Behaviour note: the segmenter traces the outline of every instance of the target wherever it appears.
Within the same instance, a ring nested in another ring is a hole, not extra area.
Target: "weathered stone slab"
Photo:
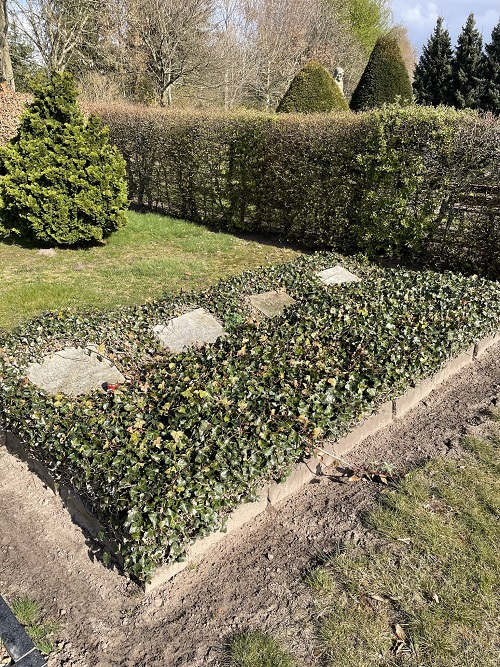
[[[418,382],[415,387],[408,389],[406,393],[398,397],[394,401],[394,419],[400,419],[408,412],[418,405],[436,388],[437,384],[434,377],[425,378]]]
[[[342,456],[349,452],[356,446],[364,440],[392,423],[393,419],[393,401],[387,401],[378,408],[377,412],[367,417],[355,428],[347,435],[337,442],[333,444],[332,453]]]
[[[49,248],[47,249],[40,249],[38,252],[39,255],[50,257],[54,257],[56,254],[56,252],[54,248]]]
[[[252,306],[266,316],[271,317],[282,314],[285,308],[296,303],[296,301],[285,292],[270,291],[263,293],[251,295],[249,296],[249,300]]]
[[[359,277],[345,269],[340,264],[324,270],[316,274],[325,285],[340,284],[348,282],[358,282],[360,281]]]
[[[209,313],[201,307],[183,315],[172,319],[166,325],[160,324],[154,327],[153,331],[157,334],[162,344],[174,353],[180,353],[197,344],[214,343],[219,337],[225,333],[223,328],[217,320]]]
[[[57,352],[44,358],[42,363],[31,363],[27,370],[27,377],[31,382],[47,392],[53,394],[60,393],[75,396],[100,388],[104,383],[123,383],[125,379],[118,369],[109,361],[105,359],[99,360],[97,353],[89,350],[85,351],[81,348],[71,347]]]
[[[290,496],[298,492],[302,487],[310,482],[316,477],[321,474],[321,462],[317,459],[313,457],[305,462],[295,465],[289,476],[281,483],[273,482],[269,485],[268,498],[270,504],[275,505]]]
[[[474,346],[465,351],[457,357],[450,359],[434,377],[434,382],[438,385],[457,374],[464,368],[473,362],[474,358]]]

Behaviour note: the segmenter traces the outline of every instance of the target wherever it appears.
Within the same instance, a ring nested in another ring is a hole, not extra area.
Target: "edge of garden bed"
[[[192,565],[227,535],[235,532],[262,513],[271,505],[275,505],[295,493],[321,473],[322,467],[331,465],[339,456],[343,456],[364,440],[402,417],[415,407],[440,385],[482,356],[490,347],[500,341],[500,331],[495,334],[481,339],[458,356],[448,360],[437,373],[416,383],[411,389],[394,399],[386,402],[344,437],[335,442],[327,441],[321,444],[322,460],[313,457],[301,463],[295,464],[291,473],[284,481],[267,483],[259,489],[256,501],[242,504],[229,515],[225,531],[212,533],[196,541],[189,547],[185,560],[156,568],[151,581],[143,586],[147,594],[171,579],[183,570]],[[13,454],[27,463],[31,471],[35,472],[52,491],[59,494],[73,521],[97,539],[103,529],[94,515],[90,513],[77,493],[71,487],[64,485],[57,485],[46,467],[28,454],[22,442],[11,432],[6,432],[0,429],[0,446],[4,445]]]

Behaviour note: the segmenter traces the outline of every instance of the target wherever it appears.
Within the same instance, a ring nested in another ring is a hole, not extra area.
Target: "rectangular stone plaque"
[[[163,346],[167,347],[172,353],[180,353],[197,344],[213,343],[225,332],[221,324],[209,313],[202,308],[198,308],[181,316],[174,318],[165,324],[160,324],[154,327],[153,331],[157,334]]]
[[[71,347],[59,351],[45,357],[41,363],[31,363],[27,370],[27,377],[31,382],[47,392],[53,394],[62,393],[75,396],[100,388],[104,383],[123,383],[125,379],[118,369],[109,361],[105,359],[99,360],[97,352],[89,350],[85,351],[81,348]]]
[[[359,277],[339,265],[335,265],[337,266],[329,268],[317,273],[316,274],[325,285],[340,284],[348,282],[356,282],[360,281]]]
[[[296,303],[294,299],[284,292],[269,291],[271,292],[256,294],[249,296],[249,300],[252,306],[266,316],[271,317],[282,314],[285,308]]]

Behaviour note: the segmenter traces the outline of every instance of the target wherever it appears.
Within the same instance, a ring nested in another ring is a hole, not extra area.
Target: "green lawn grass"
[[[318,630],[327,659],[324,664],[333,667],[379,667],[393,665],[417,667],[495,667],[499,661],[500,601],[498,585],[500,578],[500,524],[500,468],[498,462],[500,438],[498,428],[492,437],[466,440],[465,446],[470,452],[460,460],[438,459],[413,472],[395,489],[384,494],[379,508],[368,517],[368,525],[386,540],[370,551],[346,548],[310,574],[309,582],[318,593],[318,604],[324,617]]]
[[[128,225],[114,234],[103,245],[79,249],[57,249],[54,257],[40,255],[37,248],[25,247],[8,242],[0,243],[0,329],[10,329],[24,320],[47,310],[57,310],[67,307],[110,307],[140,303],[163,294],[208,287],[221,277],[238,273],[245,269],[288,261],[298,253],[294,250],[210,230],[203,226],[150,213],[144,214],[129,211],[127,215]]]
[[[43,654],[47,655],[55,650],[54,641],[54,634],[60,630],[60,624],[56,621],[49,620],[42,618],[42,612],[40,604],[36,601],[28,597],[22,597],[15,600],[12,604],[12,610],[17,619],[25,628],[27,633],[37,647]]]
[[[228,667],[296,667],[296,663],[286,650],[281,647],[273,638],[259,631],[237,633],[229,642],[226,648],[224,664]]]

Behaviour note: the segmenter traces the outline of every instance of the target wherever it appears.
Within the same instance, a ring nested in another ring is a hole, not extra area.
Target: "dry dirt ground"
[[[60,501],[18,460],[0,447],[0,593],[8,599],[26,595],[39,601],[48,616],[61,621],[57,651],[49,658],[49,667],[168,667],[219,666],[223,643],[236,630],[260,628],[282,640],[304,667],[317,667],[322,663],[314,642],[316,630],[313,597],[304,582],[304,573],[341,540],[365,543],[372,538],[362,525],[362,513],[375,505],[380,486],[370,481],[348,482],[327,473],[220,543],[195,567],[186,569],[172,581],[147,595],[118,572],[108,569],[92,558],[92,544],[71,521]],[[435,455],[453,456],[461,436],[487,419],[488,409],[500,403],[500,348],[498,344],[476,362],[433,392],[425,402],[402,419],[364,442],[347,457],[354,465],[387,462],[405,470]]]

